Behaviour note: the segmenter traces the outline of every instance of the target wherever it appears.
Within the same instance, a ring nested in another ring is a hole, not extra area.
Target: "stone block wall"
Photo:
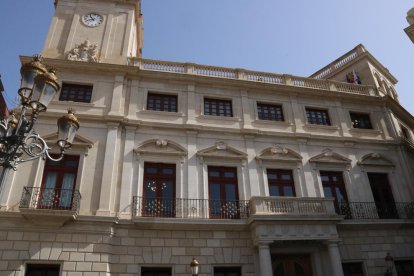
[[[7,232],[0,222],[1,229],[0,234],[0,275],[22,276],[26,263],[61,264],[62,276],[140,276],[141,266],[154,267],[171,267],[174,275],[179,276],[190,275],[189,265],[194,256],[200,263],[200,276],[211,275],[214,266],[241,266],[243,275],[250,276],[255,275],[254,256],[254,249],[249,231],[176,230],[160,230],[144,229],[136,225],[121,226],[84,224],[80,225],[73,224],[58,229],[35,227],[21,223],[27,227],[10,228]]]
[[[408,227],[400,228],[397,226],[391,228],[387,225],[377,226],[377,229],[373,229],[360,226],[360,230],[339,230],[339,235],[342,239],[342,243],[340,246],[341,257],[343,262],[352,261],[359,262],[363,262],[368,275],[375,276],[383,276],[386,269],[385,266],[385,257],[388,252],[394,257],[394,260],[412,260],[414,256],[414,229]]]

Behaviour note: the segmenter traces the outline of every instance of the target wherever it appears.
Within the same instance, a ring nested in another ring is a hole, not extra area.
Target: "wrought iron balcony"
[[[339,214],[345,216],[345,219],[405,219],[414,219],[414,203],[394,203],[382,204],[374,202],[350,202],[346,203],[341,203],[339,206]]]
[[[155,198],[133,197],[133,217],[150,217],[173,218],[205,219],[238,219],[247,218],[249,215],[249,201],[242,200],[234,201],[211,200],[203,199],[164,198]]]
[[[27,209],[55,210],[70,211],[77,213],[79,209],[81,196],[78,190],[66,189],[45,188],[35,187],[24,187],[19,207],[21,211]]]

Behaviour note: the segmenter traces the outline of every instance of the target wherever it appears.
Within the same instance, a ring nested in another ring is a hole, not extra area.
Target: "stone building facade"
[[[59,0],[43,52],[46,64],[58,68],[62,89],[39,120],[36,130],[52,144],[57,140],[53,125],[67,107],[76,108],[81,127],[72,147],[63,161],[58,163],[42,160],[23,164],[10,176],[0,198],[0,275],[22,276],[41,271],[50,271],[50,275],[77,276],[190,275],[190,262],[195,257],[200,263],[200,275],[244,275],[248,276],[295,275],[383,275],[386,270],[385,257],[389,252],[394,258],[394,275],[411,275],[414,257],[414,186],[414,118],[399,103],[395,77],[360,44],[310,77],[302,77],[194,64],[143,59],[141,55],[142,41],[142,18],[139,0]],[[29,57],[22,57],[22,64],[29,61]]]

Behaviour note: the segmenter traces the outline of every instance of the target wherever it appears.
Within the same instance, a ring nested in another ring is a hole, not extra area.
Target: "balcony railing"
[[[226,201],[218,200],[196,199],[170,198],[153,198],[133,197],[133,217],[150,217],[173,218],[205,219],[238,219],[247,218],[249,215],[249,201],[237,200],[239,201]]]
[[[336,216],[333,199],[325,198],[307,198],[285,197],[252,197],[250,202],[251,210],[251,215],[264,215],[299,216]]]
[[[339,214],[345,216],[345,219],[410,219],[414,219],[414,203],[392,203],[385,205],[373,202],[350,202],[346,203],[341,203],[339,206]]]
[[[19,207],[22,209],[37,209],[60,210],[66,210],[71,211],[78,212],[79,209],[81,196],[78,190],[66,189],[43,188],[37,187],[24,187]]]
[[[340,60],[308,78],[282,74],[278,74],[221,67],[203,65],[191,63],[183,63],[148,59],[134,58],[129,58],[129,65],[136,66],[145,71],[159,71],[180,74],[195,75],[219,78],[240,80],[252,82],[257,82],[278,85],[282,85],[299,87],[329,91],[355,94],[375,96],[378,96],[378,93],[373,86],[361,85],[352,84],[322,79],[333,70],[339,68],[354,59],[359,53],[364,51],[361,45],[356,50],[345,56]]]

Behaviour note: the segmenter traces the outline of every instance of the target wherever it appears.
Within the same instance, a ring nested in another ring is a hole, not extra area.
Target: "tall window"
[[[141,270],[141,276],[171,276],[172,274],[171,272],[171,268],[147,268],[143,267]]]
[[[70,209],[72,205],[73,195],[75,187],[79,161],[79,156],[75,156],[65,155],[63,159],[57,162],[47,159],[44,169],[40,200],[39,201],[39,208],[56,209]]]
[[[64,83],[63,82],[59,100],[62,101],[70,101],[79,102],[90,103],[92,94],[93,86],[91,85],[82,85],[76,84]]]
[[[261,120],[281,121],[284,121],[283,113],[281,105],[275,105],[271,104],[257,103],[258,118]]]
[[[239,209],[238,194],[237,168],[231,167],[224,167],[208,166],[209,196],[210,218],[238,218],[240,215]]]
[[[291,170],[285,170],[267,169],[267,175],[269,188],[269,192],[270,196],[296,196],[295,191],[293,179],[292,172]]]
[[[350,112],[350,114],[352,125],[353,128],[366,129],[372,129],[372,125],[370,120],[370,116],[367,114],[365,114]]]
[[[394,199],[392,191],[388,181],[388,175],[383,173],[368,173],[368,177],[370,184],[375,203],[375,206],[378,213],[379,218],[386,219],[391,219],[398,218],[398,214]]]
[[[325,197],[329,197],[334,198],[334,202],[335,208],[338,214],[340,211],[342,206],[348,202],[345,186],[342,175],[342,172],[321,171],[320,174],[323,188]]]
[[[154,93],[148,93],[147,100],[147,110],[159,111],[172,112],[177,112],[177,95],[160,94]]]
[[[306,112],[307,120],[309,124],[324,125],[331,125],[331,124],[327,110],[320,109],[306,108]]]
[[[344,274],[344,276],[364,276],[363,265],[363,263],[361,262],[350,262],[348,263],[342,263],[343,270]]]
[[[176,164],[151,163],[145,162],[144,167],[143,204],[143,216],[168,217],[175,217],[175,194],[176,172]]]
[[[232,101],[230,100],[214,99],[209,98],[205,98],[204,101],[204,114],[207,115],[220,116],[229,117],[233,117],[232,106]]]
[[[402,135],[405,139],[410,140],[411,140],[409,134],[408,129],[401,125],[400,124],[401,132]]]
[[[214,270],[214,276],[241,276],[241,268],[239,267],[215,267]]]
[[[59,276],[60,272],[60,265],[56,265],[38,264],[27,264],[25,275],[26,276]]]

